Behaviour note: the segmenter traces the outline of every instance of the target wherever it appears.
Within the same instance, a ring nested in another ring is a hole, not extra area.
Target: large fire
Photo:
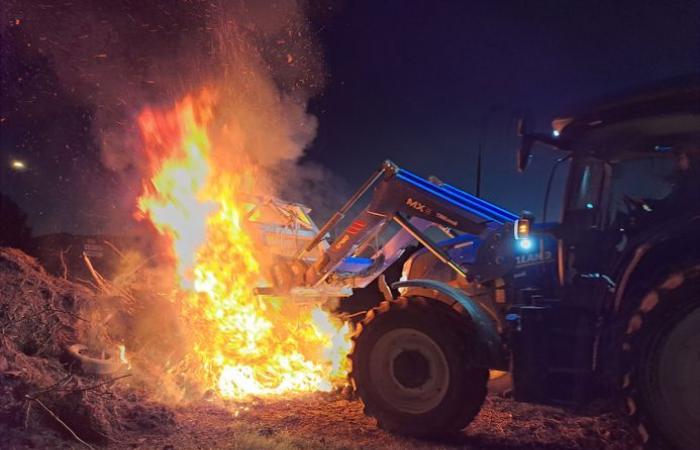
[[[145,108],[139,116],[139,124],[152,177],[146,183],[138,204],[140,213],[171,241],[183,298],[181,312],[190,340],[185,375],[206,389],[213,389],[225,398],[240,398],[250,395],[270,395],[290,392],[330,390],[334,382],[344,375],[344,362],[348,349],[347,326],[338,323],[319,308],[302,307],[279,298],[258,297],[255,290],[264,273],[261,249],[245,224],[248,205],[244,198],[258,187],[258,173],[253,163],[229,165],[231,149],[215,141],[219,136],[215,116],[217,101],[215,92],[205,89],[180,101],[170,109]]]

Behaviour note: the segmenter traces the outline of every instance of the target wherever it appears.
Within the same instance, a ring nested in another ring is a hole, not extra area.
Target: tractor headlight
[[[517,244],[520,249],[526,251],[530,250],[533,246],[533,242],[531,238],[522,238],[517,240]]]

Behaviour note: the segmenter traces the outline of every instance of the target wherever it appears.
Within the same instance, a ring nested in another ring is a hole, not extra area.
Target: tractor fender
[[[688,254],[688,249],[697,249],[700,242],[697,236],[697,228],[700,224],[700,215],[693,215],[684,220],[680,220],[670,226],[665,226],[645,237],[642,243],[635,247],[629,256],[622,261],[623,266],[612,303],[612,308],[615,314],[625,314],[625,300],[628,300],[629,288],[641,279],[649,280],[655,271],[672,261],[677,261],[677,255]],[[694,261],[700,256],[696,250]]]
[[[502,345],[496,324],[483,307],[461,290],[442,282],[428,279],[413,279],[393,283],[391,287],[395,289],[404,288],[409,288],[407,296],[413,294],[428,297],[444,303],[462,315],[468,317],[473,324],[475,329],[477,340],[476,344],[477,354],[475,364],[493,369],[508,370],[507,357]]]

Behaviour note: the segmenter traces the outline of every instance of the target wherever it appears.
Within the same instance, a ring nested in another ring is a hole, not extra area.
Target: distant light
[[[666,145],[656,145],[654,148],[655,151],[661,153],[666,153],[671,151],[674,149],[670,146]]]
[[[10,164],[12,169],[18,171],[22,171],[26,169],[27,167],[25,163],[23,161],[14,159],[16,160],[11,160],[11,164]]]
[[[552,131],[552,136],[556,138],[560,136],[560,131],[555,129],[555,130]]]
[[[586,203],[585,207],[588,209],[592,209],[594,208],[594,204],[589,202],[590,203]]]
[[[532,240],[529,238],[525,238],[517,240],[518,246],[523,250],[529,250],[532,248],[533,244]]]

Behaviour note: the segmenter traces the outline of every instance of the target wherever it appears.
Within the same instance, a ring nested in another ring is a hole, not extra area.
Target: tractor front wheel
[[[375,418],[379,426],[388,431],[409,435],[442,435],[457,432],[467,426],[478,413],[485,399],[489,372],[486,368],[473,367],[470,363],[471,331],[469,322],[441,304],[421,298],[401,298],[383,302],[371,311],[359,325],[353,341],[351,380],[365,406],[365,413]]]

